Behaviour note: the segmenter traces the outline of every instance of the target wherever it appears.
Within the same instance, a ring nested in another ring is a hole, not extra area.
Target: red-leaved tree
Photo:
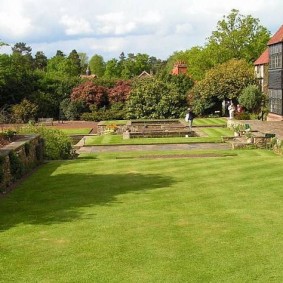
[[[109,100],[111,104],[119,102],[123,102],[124,103],[127,99],[131,90],[131,85],[130,81],[118,81],[113,88],[110,89],[108,94]]]
[[[73,89],[71,95],[71,100],[74,101],[81,101],[85,102],[87,106],[89,106],[95,104],[98,108],[101,107],[106,106],[108,103],[108,88],[102,86],[96,85],[91,81],[86,81]]]

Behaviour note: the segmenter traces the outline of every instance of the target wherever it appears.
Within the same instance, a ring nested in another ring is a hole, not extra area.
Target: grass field
[[[173,144],[192,143],[215,142],[221,142],[221,136],[232,136],[233,132],[228,128],[216,127],[210,127],[208,128],[204,128],[200,130],[207,136],[203,137],[188,137],[190,138],[182,137],[156,138],[141,138],[123,139],[122,135],[113,135],[109,134],[98,136],[88,137],[86,140],[86,145],[100,145],[131,144]]]
[[[200,142],[198,143],[205,142],[220,142],[222,138],[218,137],[188,137],[190,138],[180,137],[158,138],[141,138],[125,139],[125,141],[121,135],[116,135],[106,134],[108,135],[95,136],[91,137],[87,137],[86,141],[86,145],[120,145],[124,144],[128,145],[141,144],[180,144],[185,143]]]
[[[90,128],[76,128],[74,129],[59,129],[62,131],[66,134],[69,135],[74,135],[89,134],[92,129]]]
[[[127,124],[128,120],[110,120],[106,121],[100,121],[103,122],[104,125],[123,125]]]
[[[0,200],[0,282],[184,282],[283,282],[283,177],[282,173],[283,159],[270,151],[258,150],[243,151],[233,151],[234,156],[225,156],[222,150],[219,157],[206,157],[199,152],[201,157],[160,159],[154,158],[142,159],[135,153],[85,155],[76,160],[51,162],[43,166],[10,194]],[[160,152],[146,152],[142,154],[160,155]],[[167,152],[166,154],[183,154],[187,152]]]
[[[226,126],[227,124],[227,118],[223,117],[219,118],[195,118],[194,121],[194,125],[197,126]],[[103,121],[104,124],[109,125],[114,124],[119,125],[123,125],[127,123],[129,121],[127,120],[113,120],[109,121]],[[143,121],[148,121],[146,120],[140,120]],[[180,120],[182,120],[181,118]],[[137,119],[136,121],[138,121]],[[150,119],[149,121],[151,121]]]
[[[223,117],[221,118],[198,118],[194,119],[193,125],[194,124],[196,126],[226,126],[227,124],[227,118]]]

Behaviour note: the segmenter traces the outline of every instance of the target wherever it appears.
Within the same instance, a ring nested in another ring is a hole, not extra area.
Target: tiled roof
[[[283,42],[283,24],[276,33],[272,36],[270,40],[269,40],[267,45],[270,45],[275,44],[281,42]]]
[[[148,72],[144,70],[138,77],[138,78],[145,77],[152,77],[152,75],[148,73]]]
[[[254,63],[254,65],[259,65],[268,64],[269,62],[269,53],[268,48],[267,48]]]

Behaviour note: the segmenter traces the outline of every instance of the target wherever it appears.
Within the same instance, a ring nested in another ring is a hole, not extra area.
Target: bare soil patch
[[[47,124],[46,127],[54,128],[59,129],[69,129],[86,128],[90,128],[92,129],[91,133],[93,134],[97,133],[97,126],[98,122],[88,121],[62,121],[64,122],[58,121],[54,121],[52,125]],[[2,130],[11,129],[15,130],[20,127],[22,127],[26,124],[2,124],[1,126]]]
[[[91,132],[92,134],[97,133],[97,126],[98,122],[88,121],[63,121],[63,123],[60,121],[56,121],[52,124],[54,125],[49,127],[60,129],[69,129],[86,128],[91,128],[92,130]]]

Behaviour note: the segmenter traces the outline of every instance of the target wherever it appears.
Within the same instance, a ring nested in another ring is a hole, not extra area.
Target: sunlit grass
[[[193,122],[194,125],[197,126],[226,126],[227,124],[227,118],[223,117],[219,118],[195,118]]]
[[[128,120],[110,120],[106,121],[102,121],[99,123],[103,123],[105,125],[123,125],[127,124]]]
[[[113,135],[109,134],[97,136],[91,136],[86,139],[86,145],[107,145],[124,144],[128,145],[141,144],[176,144],[199,143],[216,143],[221,142],[221,136],[230,136],[234,134],[230,129],[222,127],[217,127],[215,128],[211,127],[208,128],[203,128],[199,130],[204,133],[205,137],[182,137],[148,138],[141,138],[123,139],[122,135]]]
[[[90,133],[92,129],[90,128],[73,128],[71,129],[59,129],[62,131],[66,134],[69,135],[74,135],[76,134],[81,135],[86,134],[86,135]]]
[[[230,136],[233,136],[233,131],[231,129],[222,127],[209,127],[207,128],[201,128],[201,131],[207,135],[207,136],[212,137]]]
[[[156,158],[140,159],[141,152],[82,155],[78,160],[52,162],[44,165],[9,195],[0,200],[0,282],[265,282],[283,282],[283,209],[282,202],[283,192],[282,157],[274,155],[271,151],[256,150],[244,151],[233,151],[233,156],[224,155],[222,150],[217,157],[205,157],[209,152],[198,151],[200,157],[182,158]],[[142,154],[160,155],[159,151]]]
[[[157,138],[141,138],[123,139],[122,135],[112,135],[108,134],[106,135],[87,137],[86,141],[86,145],[123,145],[121,144],[127,145],[158,144],[176,144],[199,143],[203,143],[210,142],[214,143],[221,142],[221,138],[219,136],[205,137],[179,137]]]

